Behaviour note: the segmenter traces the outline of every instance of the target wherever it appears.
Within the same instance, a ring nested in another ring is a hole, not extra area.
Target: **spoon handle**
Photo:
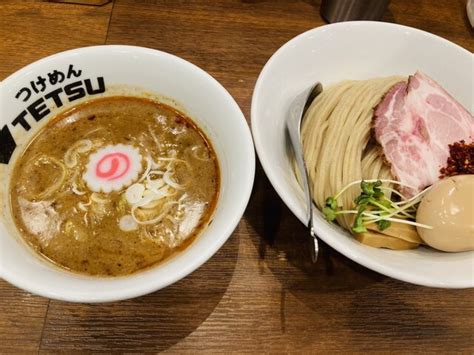
[[[293,103],[292,108],[289,113],[289,118],[287,121],[287,126],[290,140],[294,151],[296,163],[300,173],[301,181],[304,192],[307,209],[307,215],[308,227],[313,240],[313,246],[311,249],[311,255],[313,263],[317,261],[319,248],[318,242],[313,223],[313,214],[312,191],[309,181],[308,171],[307,170],[303,155],[300,128],[301,122],[306,106],[308,100],[313,88],[312,87],[298,96]]]

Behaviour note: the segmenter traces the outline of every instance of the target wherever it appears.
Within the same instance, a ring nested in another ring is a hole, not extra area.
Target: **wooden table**
[[[420,287],[393,280],[365,269],[323,245],[319,264],[312,265],[304,245],[308,233],[276,195],[259,166],[253,196],[243,219],[224,247],[206,264],[187,278],[159,292],[133,300],[103,305],[70,304],[37,297],[0,281],[0,352],[141,351],[198,352],[264,352],[403,351],[407,352],[460,351],[470,353],[474,352],[474,290],[445,290]],[[249,121],[252,91],[259,72],[272,53],[295,35],[324,23],[319,14],[319,1],[205,0],[121,0],[99,7],[21,0],[1,0],[0,5],[0,80],[25,65],[40,58],[66,49],[97,44],[130,44],[155,48],[178,55],[198,65],[219,80],[235,98]],[[467,21],[463,0],[393,0],[384,20],[420,28],[444,37],[472,51],[474,47],[473,33]]]

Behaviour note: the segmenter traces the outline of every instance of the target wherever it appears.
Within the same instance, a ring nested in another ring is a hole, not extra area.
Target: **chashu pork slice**
[[[386,94],[374,111],[374,132],[377,142],[381,145],[385,158],[390,165],[393,176],[402,183],[413,187],[411,188],[401,188],[401,192],[410,197],[439,180],[440,169],[446,165],[449,154],[449,144],[463,140],[467,143],[472,142],[474,138],[474,119],[472,115],[437,83],[426,75],[418,71],[415,75],[409,77],[408,82],[400,82],[393,86]]]

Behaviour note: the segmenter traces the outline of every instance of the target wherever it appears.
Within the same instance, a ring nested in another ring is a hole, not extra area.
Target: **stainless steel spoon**
[[[307,110],[314,99],[321,93],[323,89],[321,84],[318,82],[304,91],[295,98],[291,104],[289,109],[288,118],[286,123],[292,147],[294,152],[297,165],[300,172],[307,208],[307,215],[308,227],[312,236],[313,246],[311,249],[312,262],[316,262],[317,261],[319,249],[317,236],[314,229],[313,218],[313,211],[312,192],[307,169],[304,159],[301,140],[301,127],[304,115]]]

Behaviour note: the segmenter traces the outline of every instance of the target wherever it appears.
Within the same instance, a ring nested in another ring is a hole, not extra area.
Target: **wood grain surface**
[[[143,352],[166,351],[172,353],[221,352],[294,352],[457,352],[472,353],[474,349],[474,290],[440,290],[410,285],[373,273],[323,245],[321,259],[316,265],[310,264],[306,246],[307,232],[277,196],[259,166],[253,194],[244,217],[230,239],[215,256],[196,272],[168,288],[134,300],[100,305],[71,304],[33,296],[0,280],[0,353],[59,352]],[[319,14],[319,1],[267,0],[173,0],[118,0],[101,7],[24,0],[20,1],[2,0],[0,4],[0,80],[25,65],[47,55],[70,48],[98,44],[131,44],[160,49],[180,56],[196,64],[218,79],[233,94],[249,121],[252,91],[259,72],[272,53],[295,35],[324,23]],[[444,37],[470,50],[474,50],[473,32],[468,23],[463,0],[393,0],[383,20],[416,27]]]

